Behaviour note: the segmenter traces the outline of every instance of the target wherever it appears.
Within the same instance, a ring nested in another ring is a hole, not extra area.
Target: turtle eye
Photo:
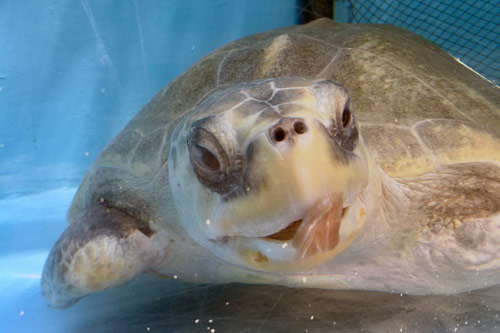
[[[229,162],[228,157],[225,151],[215,136],[204,128],[196,127],[191,129],[188,139],[188,145],[190,157],[193,167],[197,173],[200,172],[204,174],[222,172],[222,169],[228,168]],[[203,177],[206,178],[208,174]]]
[[[229,156],[217,138],[213,133],[202,127],[194,126],[189,133],[187,141],[191,165],[196,176],[200,183],[211,190],[221,194],[227,193],[235,187],[239,182],[243,169],[243,164],[238,156]]]
[[[342,110],[342,114],[337,114],[336,118],[333,119],[331,124],[329,128],[329,132],[333,138],[337,141],[342,148],[348,151],[353,151],[357,144],[359,139],[359,135],[358,130],[356,125],[355,116],[352,111],[352,106],[350,98],[348,98]]]
[[[220,171],[221,165],[216,155],[206,148],[202,146],[198,145],[194,145],[192,150],[193,158],[199,165],[209,170],[214,171]]]
[[[341,120],[342,118],[342,124],[343,128],[345,128],[349,126],[351,122],[352,116],[349,105],[347,102],[345,106],[344,107],[344,111],[343,109]]]

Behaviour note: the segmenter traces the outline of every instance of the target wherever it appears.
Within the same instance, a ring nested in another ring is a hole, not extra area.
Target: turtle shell
[[[392,177],[410,177],[430,172],[440,164],[483,160],[500,161],[500,90],[432,43],[406,30],[388,25],[363,25],[335,23],[328,19],[320,19],[309,24],[278,29],[237,40],[209,54],[178,77],[154,97],[104,150],[83,182],[70,210],[69,219],[90,202],[104,198],[103,191],[115,196],[120,187],[132,182],[136,188],[141,184],[149,184],[156,177],[165,172],[172,133],[177,123],[213,92],[228,86],[264,78],[295,77],[331,79],[345,86],[350,93],[363,139],[375,162]],[[108,189],[89,195],[85,189],[106,188],[103,184],[109,184]],[[143,191],[155,196],[155,191],[145,185]],[[126,178],[121,182],[111,180]],[[161,181],[168,181],[164,174]]]

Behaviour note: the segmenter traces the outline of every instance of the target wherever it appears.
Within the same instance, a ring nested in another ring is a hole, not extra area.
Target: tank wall
[[[47,0],[43,1],[0,1],[0,198],[64,186],[77,186],[86,171],[104,147],[159,90],[193,63],[209,52],[233,40],[250,34],[297,23],[296,2],[288,0],[268,0],[152,1]]]

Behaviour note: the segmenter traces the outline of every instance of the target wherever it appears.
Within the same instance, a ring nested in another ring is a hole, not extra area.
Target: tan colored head
[[[287,78],[258,81],[217,92],[202,103],[177,127],[173,134],[169,163],[170,184],[178,214],[183,225],[193,239],[218,256],[232,263],[266,271],[291,271],[319,265],[330,259],[347,247],[359,234],[364,224],[364,206],[359,195],[367,185],[368,169],[364,146],[360,138],[350,99],[346,89],[332,81]]]

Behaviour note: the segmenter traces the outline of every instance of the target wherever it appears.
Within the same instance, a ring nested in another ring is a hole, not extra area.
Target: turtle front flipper
[[[162,260],[166,254],[165,232],[155,232],[148,223],[139,220],[115,208],[110,208],[103,205],[97,205],[88,209],[80,219],[69,225],[51,250],[44,267],[41,287],[43,296],[49,301],[51,306],[57,308],[67,308],[88,294],[112,288],[129,280],[147,270],[156,263]]]

